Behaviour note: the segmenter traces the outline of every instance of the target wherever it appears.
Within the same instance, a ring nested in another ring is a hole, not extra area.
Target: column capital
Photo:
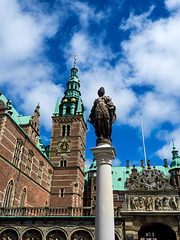
[[[103,145],[93,148],[91,148],[91,150],[95,159],[97,163],[97,165],[102,164],[108,164],[112,165],[112,159],[115,159],[116,153],[115,148],[113,147],[107,146],[107,144],[105,145],[103,147]]]

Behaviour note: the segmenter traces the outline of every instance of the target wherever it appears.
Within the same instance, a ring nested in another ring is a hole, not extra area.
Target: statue
[[[112,126],[116,119],[116,115],[115,112],[116,108],[113,103],[110,97],[108,96],[104,96],[105,92],[105,90],[102,86],[98,91],[98,93],[99,97],[94,101],[94,104],[91,110],[91,112],[88,121],[94,126],[96,135],[97,135],[98,139],[97,138],[97,143],[105,139],[111,142]]]

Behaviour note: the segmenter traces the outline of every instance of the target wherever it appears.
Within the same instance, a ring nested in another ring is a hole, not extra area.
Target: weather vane
[[[78,55],[75,53],[74,56],[74,68],[76,64],[76,60]]]

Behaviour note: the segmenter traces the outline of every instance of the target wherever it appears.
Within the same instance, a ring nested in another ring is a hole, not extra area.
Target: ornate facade
[[[50,146],[44,146],[40,137],[39,123],[40,111],[39,105],[35,108],[33,116],[21,116],[14,108],[10,101],[0,92],[0,210],[0,240],[15,240],[20,239],[29,240],[95,240],[95,214],[96,192],[96,161],[94,160],[89,168],[85,170],[85,143],[87,130],[85,112],[80,91],[80,83],[77,73],[77,68],[73,67],[71,71],[71,75],[67,83],[67,88],[61,101],[58,98],[52,118],[52,130]],[[166,165],[168,160],[164,159],[164,166],[151,166],[149,160],[146,168],[141,160],[141,166],[130,166],[127,160],[127,166],[121,167],[112,167],[115,225],[115,240],[133,239],[138,240],[172,240],[179,239],[180,231],[180,195],[179,191],[180,183],[180,158],[174,145],[171,166]]]

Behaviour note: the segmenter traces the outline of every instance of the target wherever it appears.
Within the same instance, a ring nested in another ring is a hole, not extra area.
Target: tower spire
[[[76,64],[77,56],[78,56],[75,52],[74,57],[74,68],[76,68]]]
[[[78,77],[77,75],[78,69],[75,67],[76,63],[76,59],[77,55],[75,53],[74,58],[74,66],[71,70],[71,75],[66,85],[67,85],[67,88],[65,92],[64,91],[64,96],[62,99],[60,104],[59,105],[59,100],[57,101],[54,115],[65,116],[82,115],[85,122],[86,122],[85,111],[81,98],[80,86],[80,82]]]

